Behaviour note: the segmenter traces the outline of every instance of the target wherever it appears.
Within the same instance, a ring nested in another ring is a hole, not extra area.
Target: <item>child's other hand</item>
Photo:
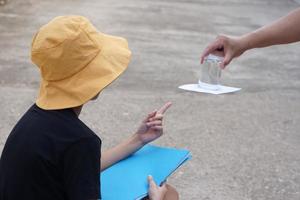
[[[156,183],[154,181],[152,176],[150,175],[149,174],[148,179],[149,186],[148,195],[150,200],[163,200],[165,195],[166,195],[167,191],[167,187],[166,187],[165,183],[161,186],[156,185]]]

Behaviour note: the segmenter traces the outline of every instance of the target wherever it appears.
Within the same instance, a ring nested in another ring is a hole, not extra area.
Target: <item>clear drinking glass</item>
[[[219,66],[223,58],[210,54],[204,59],[204,63],[201,67],[200,72],[200,78],[198,84],[200,88],[211,90],[219,90],[220,88],[220,84],[221,70],[220,66]]]

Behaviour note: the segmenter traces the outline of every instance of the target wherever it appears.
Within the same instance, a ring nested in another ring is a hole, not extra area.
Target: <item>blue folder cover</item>
[[[147,176],[152,175],[155,181],[158,185],[165,181],[167,177],[171,175],[175,170],[185,162],[191,158],[190,152],[186,150],[180,150],[172,148],[168,148],[151,145],[146,145],[138,151],[129,157],[117,163],[109,168],[105,170],[101,173],[101,192],[103,200],[131,200],[140,199],[146,196],[148,191],[148,187]]]

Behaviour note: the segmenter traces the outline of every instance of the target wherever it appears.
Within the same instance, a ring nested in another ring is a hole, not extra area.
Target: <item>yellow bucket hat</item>
[[[107,35],[100,32],[91,24],[87,18],[80,16],[61,16],[55,18],[45,25],[41,27],[33,39],[31,51],[31,60],[39,67],[42,77],[39,94],[36,103],[39,107],[48,110],[69,108],[79,106],[85,103],[91,99],[120,75],[127,67],[130,60],[131,53],[128,47],[128,43],[124,38]]]

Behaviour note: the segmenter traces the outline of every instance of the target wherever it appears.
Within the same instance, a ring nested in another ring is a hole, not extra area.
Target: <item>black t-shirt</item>
[[[45,110],[33,105],[18,122],[10,134],[7,140],[1,156],[0,165],[0,200],[17,200],[21,199],[28,200],[92,200],[100,198],[100,155],[101,141],[98,136],[91,131],[82,121],[80,121],[72,109],[52,110]]]

